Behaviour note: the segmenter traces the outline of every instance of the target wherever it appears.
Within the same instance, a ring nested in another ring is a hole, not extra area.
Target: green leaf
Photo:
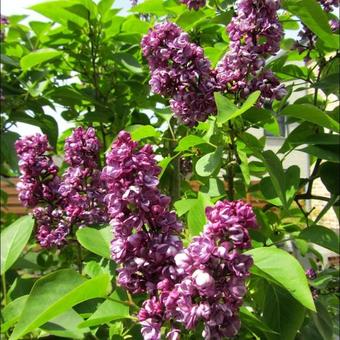
[[[316,124],[334,131],[339,131],[339,124],[324,112],[319,109],[313,105],[307,104],[294,104],[286,107],[280,114],[296,118]]]
[[[239,116],[244,113],[252,107],[257,101],[260,95],[260,91],[256,91],[251,93],[243,104],[241,108],[237,108],[237,106],[232,103],[229,99],[225,97],[221,94],[216,92],[214,94],[218,113],[216,122],[220,125],[226,122]]]
[[[129,307],[126,303],[127,299],[126,293],[119,289],[115,290],[107,300],[101,304],[95,312],[85,321],[80,324],[79,327],[90,327],[104,324],[114,320],[126,318],[130,318],[129,311]]]
[[[122,52],[120,53],[118,53],[114,54],[113,59],[120,64],[130,71],[134,73],[139,74],[143,73],[142,67],[141,66],[136,58],[132,55],[128,53]]]
[[[200,176],[205,177],[209,176],[215,172],[220,167],[222,160],[223,151],[223,147],[220,146],[216,148],[215,152],[209,153],[202,157],[198,160],[195,167],[196,173]]]
[[[314,144],[325,145],[337,145],[339,141],[339,135],[331,134],[319,133],[315,134],[315,132],[310,131],[306,131],[306,133],[311,132],[309,133],[313,133],[313,135],[306,135],[308,136],[303,135],[297,136],[298,135],[292,136],[295,138],[290,138],[289,143],[293,145],[309,144],[316,145]]]
[[[201,10],[195,11],[187,10],[177,17],[176,22],[176,24],[182,28],[183,30],[187,31],[194,27],[196,23],[205,18],[205,13]]]
[[[124,22],[122,26],[122,31],[124,32],[133,33],[137,33],[146,34],[148,31],[150,27],[150,25],[147,21],[143,21],[139,19],[134,16],[129,16]]]
[[[276,333],[276,332],[269,328],[264,322],[264,321],[259,318],[253,313],[249,311],[249,310],[242,306],[240,309],[240,317],[242,322],[246,327],[252,329],[250,330],[256,329],[266,333]]]
[[[282,166],[281,162],[277,156],[275,155],[273,151],[269,150],[262,152],[262,154],[264,159],[264,163],[270,175],[270,178],[272,182],[274,188],[284,207],[287,207],[287,202],[285,192],[285,175]]]
[[[327,228],[322,226],[316,225],[303,229],[299,235],[299,238],[301,238],[309,242],[314,243],[332,251],[336,253],[339,253],[339,238],[337,234],[329,228]]]
[[[305,318],[305,308],[288,293],[279,287],[265,282],[261,288],[264,289],[264,300],[262,308],[263,312],[263,318],[266,323],[271,329],[275,330],[277,334],[269,333],[265,334],[268,340],[295,340],[298,332]]]
[[[189,211],[187,218],[189,231],[191,236],[194,236],[199,235],[207,221],[205,213],[205,209],[212,204],[208,195],[199,192],[197,197],[196,202],[191,208]]]
[[[99,13],[103,16],[107,11],[111,9],[115,0],[100,0],[100,2],[98,4],[98,9]]]
[[[78,0],[57,0],[55,1],[41,2],[29,8],[40,14],[66,26],[68,21],[73,23],[82,28],[88,21],[76,13],[65,9],[68,7],[79,4]]]
[[[339,42],[337,36],[331,32],[326,13],[322,9],[320,5],[317,1],[313,0],[284,0],[282,6],[294,15],[295,15],[302,19],[303,23],[322,40],[327,46],[335,49],[339,49]]]
[[[34,117],[32,117],[24,113],[25,114],[16,114],[15,117],[16,121],[37,126],[41,129],[43,133],[45,133],[48,137],[49,142],[54,149],[56,148],[57,141],[58,137],[58,125],[56,121],[52,116],[46,115],[41,115]]]
[[[76,235],[79,242],[83,247],[96,254],[106,258],[111,259],[110,248],[110,243],[112,239],[112,234],[110,226],[98,230],[98,229],[87,227],[85,227],[77,230]]]
[[[1,143],[1,148],[0,152],[1,156],[1,162],[5,162],[15,171],[19,170],[18,169],[18,158],[15,149],[15,143],[20,137],[20,135],[15,132],[10,131],[6,131],[2,133],[1,133],[0,137]]]
[[[333,329],[332,316],[328,311],[326,306],[317,300],[316,303],[317,312],[312,314],[311,312],[313,321],[316,326],[317,329],[322,336],[324,340],[332,339],[333,337]]]
[[[245,183],[247,186],[249,185],[251,180],[250,176],[250,172],[248,162],[248,158],[246,153],[241,146],[245,144],[241,143],[237,143],[237,152],[239,157],[241,161],[240,167]]]
[[[243,114],[243,118],[248,121],[254,124],[262,126],[264,129],[271,133],[275,136],[279,136],[280,134],[280,130],[279,125],[275,116],[273,112],[269,110],[261,108],[261,109],[256,107],[252,107]]]
[[[139,141],[143,139],[152,137],[159,138],[160,136],[160,132],[156,130],[153,126],[149,125],[133,125],[135,126],[130,126],[128,130],[131,131],[131,136],[133,140],[138,141]]]
[[[340,195],[340,165],[338,164],[333,163],[329,162],[323,162],[319,168],[319,172],[322,182],[325,186],[329,192],[335,195]]]
[[[326,160],[333,162],[340,163],[340,146],[339,144],[337,145],[309,145],[306,147],[298,150],[309,154],[310,154],[318,158]]]
[[[101,275],[89,280],[87,280],[72,269],[64,269],[49,274],[36,281],[30,293],[20,318],[10,337],[10,340],[20,339],[24,335],[65,312],[77,304],[84,301],[98,297],[105,297],[108,288],[110,277],[106,274]]]
[[[263,277],[267,279],[270,278],[275,283],[289,291],[292,296],[304,306],[310,310],[315,311],[315,307],[309,286],[303,269],[300,264],[295,258],[285,251],[272,246],[273,247],[261,247],[247,251],[246,254],[251,255],[254,260],[254,265],[251,270],[253,274]]]
[[[130,9],[131,12],[133,12],[145,14],[152,14],[160,16],[172,14],[177,14],[165,7],[165,3],[164,1],[154,0],[146,0],[141,3],[137,5]]]
[[[206,207],[211,205],[211,202],[209,196],[200,192],[199,193],[195,204],[193,204],[187,215],[187,219],[189,231],[191,236],[195,236],[200,234],[199,233],[203,230],[203,227],[206,223],[206,218],[205,211]]]
[[[23,216],[17,220],[9,226],[1,231],[1,275],[7,271],[14,263],[18,258],[26,245],[31,235],[34,224],[34,219],[30,216]]]
[[[72,308],[64,313],[54,318],[40,327],[44,331],[48,333],[49,335],[53,335],[59,337],[64,337],[74,339],[84,339],[84,333],[91,331],[88,329],[79,329],[78,326],[82,321],[83,323],[83,318],[76,312]]]
[[[21,314],[25,304],[28,297],[28,295],[24,295],[20,297],[11,302],[2,309],[2,314],[1,312],[2,317],[1,328],[1,333],[5,333],[10,328],[17,322]]]
[[[329,75],[328,75],[324,78],[315,84],[316,89],[317,88],[319,88],[327,95],[329,95],[333,93],[337,95],[339,92],[339,73],[333,73]]]
[[[179,217],[183,215],[193,208],[193,206],[197,203],[197,199],[182,199],[180,200],[175,202],[174,205],[176,212]]]
[[[62,53],[63,52],[50,48],[42,48],[44,49],[37,50],[30,53],[26,55],[20,60],[20,64],[21,68],[25,71],[37,65],[39,65],[45,62],[55,58],[61,55]]]
[[[180,140],[178,145],[175,149],[175,151],[184,151],[188,150],[192,147],[201,144],[205,144],[206,142],[203,138],[195,135],[190,135],[186,136]]]

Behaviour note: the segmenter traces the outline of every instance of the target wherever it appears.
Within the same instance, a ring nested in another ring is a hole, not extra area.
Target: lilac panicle
[[[60,179],[58,175],[58,168],[54,163],[49,153],[52,149],[48,144],[47,136],[39,134],[21,139],[16,142],[16,150],[19,158],[20,180],[17,186],[19,193],[19,198],[24,205],[33,209],[33,215],[36,221],[37,229],[36,237],[41,246],[48,248],[55,246],[60,247],[64,245],[72,226],[78,226],[107,222],[107,215],[102,201],[104,194],[104,186],[100,179],[100,170],[98,166],[100,144],[95,135],[95,130],[91,128],[87,130],[76,128],[70,137],[65,140],[65,160],[69,167]]]
[[[206,120],[209,115],[217,113],[213,94],[217,85],[215,77],[215,73],[211,68],[210,62],[204,56],[203,49],[195,44],[190,42],[189,35],[181,30],[176,24],[169,22],[166,22],[155,25],[146,36],[144,36],[141,43],[143,54],[147,59],[151,73],[150,85],[153,92],[165,96],[170,97],[170,105],[172,110],[179,120],[185,124],[193,127],[197,122]]]
[[[221,339],[225,337],[232,337],[236,335],[240,327],[240,321],[238,312],[246,292],[245,280],[249,275],[249,269],[252,264],[252,260],[250,256],[243,254],[239,251],[250,247],[250,241],[248,229],[257,227],[255,216],[250,205],[240,201],[231,202],[223,201],[206,210],[208,222],[202,234],[194,238],[187,248],[183,249],[175,255],[176,273],[176,283],[162,280],[158,285],[158,295],[152,295],[149,300],[145,301],[138,315],[142,328],[142,332],[145,339],[160,339],[160,330],[164,320],[172,320],[173,327],[167,335],[168,339],[179,339],[180,333],[179,328],[175,328],[174,322],[181,324],[187,329],[194,329],[200,320],[204,323],[203,339]]]
[[[20,180],[17,185],[17,189],[19,193],[19,199],[25,207],[33,208],[33,215],[36,221],[37,229],[36,237],[42,247],[61,246],[65,243],[69,230],[69,225],[62,220],[60,211],[54,208],[55,203],[59,200],[59,195],[58,190],[60,183],[60,179],[57,174],[58,168],[54,163],[48,152],[52,150],[48,143],[47,135],[36,134],[35,135],[22,138],[16,142],[16,150],[19,160],[19,168],[21,173]]]
[[[32,208],[41,202],[55,200],[57,195],[57,188],[59,183],[59,179],[57,175],[58,169],[48,152],[52,150],[48,143],[47,135],[36,134],[35,135],[23,138],[18,140],[15,145],[17,154],[19,159],[20,180],[17,186],[19,193],[19,199],[24,206]]]
[[[132,293],[138,293],[147,292],[152,295],[157,289],[157,283],[163,280],[168,281],[175,279],[175,273],[173,257],[182,247],[182,243],[179,237],[182,227],[174,212],[169,211],[170,198],[161,194],[157,188],[160,169],[157,165],[151,145],[146,145],[141,148],[131,138],[129,133],[121,131],[106,158],[106,165],[102,172],[102,178],[107,187],[107,193],[104,199],[106,203],[114,234],[111,248],[113,259],[122,266],[119,270],[118,283]]]
[[[265,58],[270,55],[274,55],[280,50],[280,42],[283,36],[283,31],[278,19],[277,12],[280,6],[280,0],[238,0],[236,4],[237,8],[236,15],[231,21],[227,28],[229,33],[230,41],[230,45],[229,50],[217,66],[217,79],[220,86],[230,92],[240,93],[241,97],[247,97],[249,93],[257,90],[261,90],[261,100],[266,100],[281,99],[286,93],[284,87],[278,84],[278,80],[271,73],[268,80],[268,72],[264,70]]]
[[[93,128],[84,129],[78,126],[73,132],[71,136],[66,139],[65,144],[65,161],[69,166],[62,177],[62,181],[59,188],[59,193],[63,200],[63,208],[66,214],[69,223],[76,224],[79,226],[103,223],[107,222],[107,216],[103,202],[104,190],[104,185],[100,178],[99,157],[100,143]]]

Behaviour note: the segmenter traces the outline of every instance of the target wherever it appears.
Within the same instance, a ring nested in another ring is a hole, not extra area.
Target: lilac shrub
[[[16,150],[19,158],[20,180],[17,186],[19,194],[19,199],[25,207],[33,208],[33,215],[36,221],[37,231],[36,237],[41,246],[48,248],[56,246],[60,247],[64,245],[72,227],[106,222],[105,207],[102,203],[103,192],[104,188],[100,180],[100,171],[97,166],[99,154],[99,142],[95,135],[95,130],[90,128],[86,131],[81,128],[77,128],[70,137],[65,140],[65,160],[70,166],[60,178],[58,174],[58,168],[54,163],[49,153],[52,149],[48,144],[47,136],[38,134],[20,139],[16,143]]]
[[[151,73],[150,85],[153,92],[165,96],[171,97],[170,102],[171,109],[181,122],[189,126],[195,126],[197,122],[206,120],[209,115],[216,113],[216,107],[213,94],[217,87],[216,76],[216,72],[212,69],[209,61],[204,56],[203,49],[195,44],[190,42],[189,35],[181,30],[176,24],[169,22],[156,24],[142,40],[141,44],[143,53],[148,62]]]
[[[284,86],[280,83],[271,71],[264,69],[265,62],[265,58],[270,55],[274,55],[280,50],[280,42],[283,36],[283,31],[278,19],[277,12],[280,7],[280,0],[274,0],[266,1],[260,0],[239,0],[236,4],[237,8],[236,15],[231,21],[227,28],[230,39],[230,43],[229,50],[217,66],[217,79],[221,87],[232,93],[239,93],[242,98],[246,97],[253,91],[260,90],[262,101],[267,100],[281,99],[286,93]]]

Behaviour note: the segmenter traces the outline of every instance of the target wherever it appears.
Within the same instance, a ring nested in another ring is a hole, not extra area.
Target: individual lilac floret
[[[267,100],[280,99],[287,93],[281,85],[279,92],[276,88],[270,91],[269,87],[278,87],[278,81],[272,73],[268,82],[267,80],[265,88],[262,81],[253,81],[253,79],[264,79],[262,72],[265,62],[265,58],[270,55],[274,55],[280,50],[280,42],[283,36],[283,31],[278,19],[277,12],[280,6],[280,0],[238,0],[236,4],[237,8],[236,16],[231,21],[227,28],[229,33],[230,41],[230,46],[229,50],[217,66],[217,79],[220,86],[230,92],[239,93],[243,98],[248,96],[250,92],[257,90],[261,91],[262,101]]]
[[[310,269],[307,269],[305,273],[308,279],[313,280],[317,277],[317,274],[313,268],[308,268]]]
[[[93,128],[84,129],[78,126],[73,132],[71,136],[66,139],[65,144],[65,161],[70,166],[64,173],[59,189],[59,193],[63,200],[63,208],[66,214],[67,220],[72,224],[77,224],[78,226],[96,224],[108,222],[103,199],[105,192],[104,185],[100,178],[101,172],[99,168],[99,151],[101,146]]]
[[[204,56],[203,49],[195,44],[190,42],[189,35],[181,30],[175,23],[165,22],[157,25],[143,38],[141,44],[143,53],[149,64],[151,75],[150,85],[153,92],[165,96],[170,97],[170,106],[175,115],[185,124],[191,126],[195,125],[200,121],[206,120],[209,115],[216,113],[216,107],[213,94],[217,87],[215,76],[215,72],[211,68],[210,62]]]
[[[170,198],[161,194],[157,188],[160,169],[157,165],[151,145],[146,145],[141,148],[131,138],[130,134],[123,130],[118,136],[106,158],[106,165],[102,172],[102,178],[105,182],[107,187],[107,193],[105,200],[113,229],[114,237],[112,244],[112,258],[123,267],[119,268],[118,283],[126,289],[133,293],[147,292],[152,295],[157,291],[157,283],[163,280],[170,282],[176,278],[173,259],[175,254],[182,249],[182,243],[179,236],[182,226],[179,222],[174,212],[169,211]]]
[[[198,10],[202,7],[204,7],[206,3],[206,0],[180,0],[180,2],[186,5],[191,11],[192,9],[197,11]]]
[[[249,275],[249,269],[252,264],[251,256],[239,253],[239,249],[250,248],[248,229],[257,227],[255,216],[250,205],[240,201],[230,202],[224,201],[216,203],[215,207],[207,208],[206,213],[208,222],[200,236],[194,238],[188,247],[174,257],[181,278],[171,291],[163,291],[159,297],[165,306],[165,315],[183,324],[188,329],[194,329],[199,321],[203,321],[205,327],[203,334],[204,339],[221,339],[225,337],[232,337],[236,335],[240,327],[240,321],[238,312],[246,292],[245,280]]]

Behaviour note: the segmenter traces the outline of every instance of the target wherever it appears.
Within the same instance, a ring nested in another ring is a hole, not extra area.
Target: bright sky
[[[11,15],[20,15],[25,14],[29,16],[27,20],[29,21],[34,20],[46,20],[44,17],[33,11],[28,9],[32,5],[45,1],[39,0],[1,0],[1,14],[8,16]],[[61,117],[60,112],[57,107],[57,112],[53,111],[52,109],[47,107],[48,108],[44,108],[46,114],[53,116],[56,120],[58,124],[59,128],[59,133],[74,125],[71,123],[66,121]],[[13,126],[10,130],[17,132],[22,136],[29,135],[40,132],[39,128],[29,124],[17,123],[17,127]],[[123,9],[122,13],[126,11],[130,6],[130,0],[115,0],[114,7]]]

